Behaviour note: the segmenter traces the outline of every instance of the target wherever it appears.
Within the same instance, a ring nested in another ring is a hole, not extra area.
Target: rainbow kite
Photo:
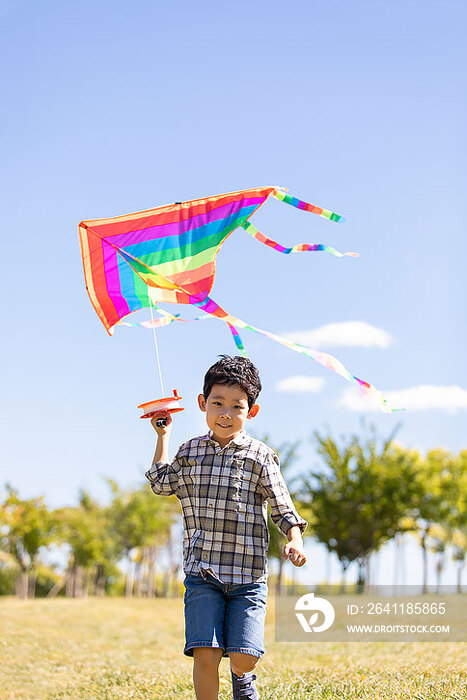
[[[260,242],[283,254],[320,251],[327,252],[339,257],[344,255],[355,256],[357,253],[341,253],[332,247],[321,244],[301,244],[287,248],[259,232],[248,220],[260,208],[270,196],[300,209],[314,213],[335,222],[343,222],[342,217],[328,210],[309,204],[287,194],[282,187],[261,187],[184,202],[179,202],[145,211],[113,218],[83,221],[78,226],[87,289],[93,306],[110,335],[113,331],[113,327],[129,314],[145,307],[153,307],[162,302],[192,305],[228,324],[239,350],[244,353],[244,348],[237,329],[242,328],[262,334],[296,351],[311,357],[360,387],[364,393],[376,396],[384,410],[388,410],[385,399],[374,387],[351,374],[340,361],[330,355],[287,340],[281,337],[250,325],[226,312],[209,296],[215,278],[215,258],[224,241],[236,228],[241,227]],[[177,315],[163,314],[164,318],[153,321],[153,327],[183,320]]]

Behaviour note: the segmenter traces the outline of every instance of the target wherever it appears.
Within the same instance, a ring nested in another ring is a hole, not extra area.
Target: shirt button
[[[208,503],[208,507],[211,508],[213,508],[213,504],[212,503]]]
[[[202,557],[203,560],[206,561],[207,561],[208,558],[207,554],[203,554]]]

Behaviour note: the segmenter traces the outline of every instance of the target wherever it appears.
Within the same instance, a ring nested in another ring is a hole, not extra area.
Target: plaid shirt
[[[279,461],[273,450],[260,441],[252,438],[243,431],[223,448],[211,438],[211,434],[194,438],[181,445],[172,464],[157,462],[145,474],[155,494],[177,496],[181,503],[184,527],[183,546],[184,570],[186,574],[199,574],[206,569],[225,584],[242,584],[267,580],[267,555],[269,540],[267,521],[267,501],[271,506],[271,515],[274,522],[285,535],[294,524],[303,532],[308,524],[296,512],[286,485],[280,472]]]

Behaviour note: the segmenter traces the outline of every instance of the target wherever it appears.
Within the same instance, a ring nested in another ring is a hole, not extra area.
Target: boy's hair
[[[215,384],[226,385],[239,385],[248,397],[248,402],[249,410],[254,405],[262,387],[258,371],[254,364],[247,358],[240,356],[233,357],[225,355],[220,355],[220,360],[210,367],[205,375],[203,393],[206,400]]]

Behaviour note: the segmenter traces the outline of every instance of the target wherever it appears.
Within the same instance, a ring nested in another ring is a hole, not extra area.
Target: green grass
[[[181,600],[69,599],[22,601],[11,598],[0,598],[0,698],[109,698],[135,698],[194,699],[191,678],[192,661],[183,656],[183,609]],[[467,700],[467,645],[458,643],[352,643],[280,644],[274,642],[273,603],[269,603],[266,633],[266,653],[258,668],[258,686],[261,699],[294,700],[363,699]],[[229,663],[224,659],[221,664],[221,700],[231,698]]]

